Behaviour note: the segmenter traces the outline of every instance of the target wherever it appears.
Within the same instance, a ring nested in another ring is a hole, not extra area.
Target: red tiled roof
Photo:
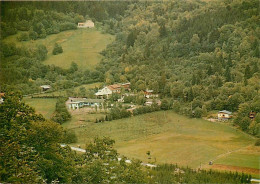
[[[117,84],[112,84],[114,85],[109,85],[108,88],[112,91],[116,90],[120,90],[121,89],[121,85]]]

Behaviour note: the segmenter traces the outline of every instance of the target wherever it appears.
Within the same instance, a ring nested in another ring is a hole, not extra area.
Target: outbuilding
[[[5,93],[0,93],[0,104],[4,103],[4,99]]]
[[[78,23],[78,28],[94,28],[94,22],[90,20],[88,20],[84,23]]]
[[[232,118],[232,112],[224,110],[220,111],[218,113],[218,120],[221,121],[225,121],[231,118]]]
[[[49,85],[43,85],[39,87],[44,91],[46,91],[50,89],[52,87]]]

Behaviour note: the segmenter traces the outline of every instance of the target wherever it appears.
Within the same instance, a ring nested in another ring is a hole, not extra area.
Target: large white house
[[[130,90],[130,83],[126,83],[122,84],[115,84],[107,86],[102,89],[98,90],[98,92],[94,94],[98,97],[102,97],[106,96],[107,97],[113,93],[120,93],[122,88],[123,89],[124,89],[128,91]]]
[[[106,96],[107,97],[113,93],[111,89],[107,86],[102,89],[98,90],[97,94],[96,92],[95,94],[97,97],[101,97]]]
[[[90,21],[92,20],[88,20],[84,23],[78,23],[78,28],[93,28],[94,26],[94,22]]]

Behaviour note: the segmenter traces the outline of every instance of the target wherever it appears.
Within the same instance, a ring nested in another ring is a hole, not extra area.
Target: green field
[[[190,119],[184,116],[179,115],[171,111],[162,111],[129,118],[96,124],[96,123],[86,121],[94,115],[89,115],[85,113],[77,114],[73,115],[73,119],[62,126],[74,129],[78,137],[78,142],[73,145],[80,145],[84,147],[86,142],[90,142],[94,137],[99,136],[99,137],[108,136],[116,141],[116,147],[120,154],[122,154],[131,158],[138,158],[145,162],[152,161],[156,161],[156,163],[177,163],[184,166],[188,165],[195,168],[201,164],[205,164],[219,155],[230,151],[239,149],[254,143],[254,139],[243,133],[224,124],[215,123],[200,119]],[[151,151],[152,159],[148,160],[146,153],[147,151]],[[248,168],[252,166],[250,162],[246,164]]]
[[[43,44],[47,47],[48,51],[47,59],[43,62],[49,65],[53,64],[60,67],[65,68],[69,68],[72,61],[78,64],[79,68],[86,68],[91,69],[100,61],[102,56],[99,53],[106,48],[106,46],[114,40],[114,36],[107,34],[103,34],[99,31],[94,28],[92,29],[81,29],[65,31],[60,33],[47,36],[45,39],[34,40],[22,42],[17,41],[17,35],[10,36],[3,41],[8,42],[14,42],[19,46],[23,45],[27,48],[34,48],[38,44]],[[58,55],[53,55],[52,52],[55,42],[59,43],[63,49],[63,53]]]
[[[259,167],[260,161],[260,150],[257,152],[251,152],[243,153],[237,152],[239,153],[232,153],[228,156],[224,158],[218,160],[217,159],[215,163],[218,164],[228,165],[232,166],[247,167],[258,169],[260,169]]]
[[[51,117],[51,116],[55,110],[56,103],[57,99],[51,98],[46,99],[36,98],[23,98],[23,101],[28,105],[36,109],[36,113],[42,114],[46,119],[50,119]]]

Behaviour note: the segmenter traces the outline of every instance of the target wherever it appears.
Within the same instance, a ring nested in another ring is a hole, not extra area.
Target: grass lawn
[[[86,90],[96,88],[94,87],[99,87],[103,84],[101,82],[97,82],[97,83],[86,84],[78,86],[74,88],[71,89],[77,92],[78,92],[81,87],[85,87]],[[46,92],[41,94],[35,95],[33,96],[66,96],[67,94],[66,95],[66,90],[61,90],[57,91],[51,92]]]
[[[51,117],[51,116],[55,110],[56,103],[57,99],[51,98],[46,99],[34,98],[23,98],[23,101],[28,105],[36,109],[36,113],[42,114],[46,119],[50,119]]]
[[[92,122],[82,121],[91,117],[87,114],[82,113],[73,115],[73,119],[62,126],[74,129],[78,137],[78,142],[73,145],[80,145],[84,147],[86,142],[92,141],[94,137],[99,136],[99,137],[108,136],[117,141],[115,146],[119,153],[129,157],[130,158],[138,158],[145,162],[151,161],[155,161],[158,163],[177,163],[184,166],[188,165],[195,168],[202,164],[207,163],[221,154],[247,146],[254,143],[254,139],[247,135],[224,124],[215,123],[200,119],[191,119],[177,114],[171,111],[161,111],[129,118],[96,124]],[[151,152],[152,159],[149,161],[146,154],[147,150]],[[249,162],[248,167],[252,166]]]
[[[49,65],[53,64],[60,67],[65,68],[69,68],[73,61],[78,64],[79,68],[86,68],[91,69],[100,61],[102,56],[99,53],[106,48],[106,46],[114,40],[114,36],[107,34],[103,34],[99,31],[94,28],[92,29],[81,29],[65,31],[60,33],[47,36],[45,39],[41,39],[33,41],[18,42],[17,39],[18,34],[8,37],[3,41],[8,42],[13,42],[20,46],[22,45],[28,48],[34,48],[38,44],[43,44],[47,47],[48,51],[47,59],[43,62]],[[52,52],[54,45],[57,41],[63,48],[63,53],[58,55],[53,55]]]

